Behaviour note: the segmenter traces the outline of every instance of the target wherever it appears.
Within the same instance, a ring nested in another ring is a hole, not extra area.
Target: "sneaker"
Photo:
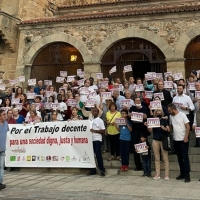
[[[157,180],[161,178],[159,177],[161,176],[157,175],[153,178],[153,180]]]
[[[166,181],[169,181],[169,177],[167,176],[166,175],[164,180]]]
[[[147,175],[148,179],[149,178],[153,177],[151,175]]]
[[[124,166],[124,170],[127,171],[129,170],[128,166]]]
[[[7,188],[6,187],[6,185],[4,184],[0,184],[0,190]]]
[[[121,170],[121,171],[125,171],[125,166],[122,165]]]
[[[180,176],[176,177],[176,180],[181,180],[185,179],[185,176],[183,175],[178,175]]]
[[[90,170],[87,174],[87,176],[96,175],[98,173],[91,171]]]
[[[190,176],[191,175],[186,175],[185,177],[185,181],[183,181],[187,183],[191,181]]]
[[[142,168],[134,168],[134,171],[142,171]]]
[[[103,177],[105,176],[105,172],[100,172],[100,176]]]
[[[142,176],[143,177],[147,176],[148,175],[144,173]]]

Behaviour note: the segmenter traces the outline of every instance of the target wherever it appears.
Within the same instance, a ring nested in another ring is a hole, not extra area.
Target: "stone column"
[[[177,73],[182,73],[184,78],[185,76],[185,59],[182,58],[177,60],[171,59],[166,59],[167,65],[167,71],[174,73],[172,74]]]
[[[101,68],[100,64],[102,63],[98,62],[88,63],[84,62],[83,65],[84,63],[84,71],[86,75],[86,77],[93,77],[95,80],[96,82],[96,73],[100,73],[101,72]]]

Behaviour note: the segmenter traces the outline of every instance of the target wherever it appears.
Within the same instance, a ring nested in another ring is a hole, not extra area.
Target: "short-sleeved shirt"
[[[105,130],[105,126],[103,120],[101,118],[97,117],[98,118],[93,118],[92,121],[92,129],[97,130]],[[93,133],[92,136],[93,141],[102,141],[102,134],[97,133]]]
[[[166,132],[160,127],[158,128],[153,128],[153,139],[158,141],[162,141],[162,135]],[[165,127],[169,125],[168,124],[167,120],[163,119],[160,119],[160,125]]]
[[[67,110],[67,106],[66,103],[62,102],[60,102],[60,112],[63,112]],[[58,113],[57,118],[57,120],[61,120],[60,121],[64,120],[65,115],[60,113]]]
[[[2,124],[0,124],[0,152],[2,152],[6,151],[6,146],[7,132],[9,131],[9,127],[7,121],[3,121],[5,122]]]
[[[174,125],[173,126],[173,136],[175,141],[183,141],[185,136],[186,130],[185,124],[189,123],[189,121],[187,117],[184,113],[180,112],[178,114],[173,116],[171,114],[170,117],[170,124]]]
[[[130,141],[131,139],[131,132],[128,128],[127,125],[119,125],[120,133],[120,140]],[[128,120],[127,119],[127,124],[132,127],[132,123]]]
[[[120,118],[121,117],[121,113],[117,111],[115,111],[117,112],[112,114],[109,110],[106,114],[106,120],[110,122],[108,123],[112,123],[116,121],[115,120],[116,118]],[[107,133],[110,135],[114,135],[119,134],[119,132],[114,125],[108,125],[107,129]]]
[[[21,115],[20,114],[17,120],[16,118],[16,123],[19,124],[23,124],[21,123],[25,122],[25,118]]]

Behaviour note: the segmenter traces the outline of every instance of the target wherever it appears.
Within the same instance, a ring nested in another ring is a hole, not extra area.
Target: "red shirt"
[[[7,119],[8,124],[16,124],[16,120],[13,118],[8,119],[10,120]]]

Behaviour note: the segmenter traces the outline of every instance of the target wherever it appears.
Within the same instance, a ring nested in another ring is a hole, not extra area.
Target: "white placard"
[[[90,92],[88,88],[89,87],[82,87],[78,90],[80,90],[80,94],[83,94],[88,95]]]
[[[119,90],[122,91],[123,91],[123,85],[121,84],[119,84]]]
[[[200,127],[196,127],[195,130],[196,138],[200,138]]]
[[[90,107],[88,108],[92,107],[95,107],[95,102],[96,104],[95,100],[86,100],[85,105],[85,107]]]
[[[147,118],[147,124],[148,128],[156,128],[160,127],[160,119],[158,118]]]
[[[67,82],[73,82],[74,81],[74,77],[76,76],[68,76],[67,78]]]
[[[28,85],[31,86],[35,86],[36,84],[36,79],[28,79]]]
[[[153,91],[145,91],[145,94],[146,98],[151,99],[152,99],[153,95]]]
[[[172,72],[165,72],[164,75],[166,79],[168,76],[172,76]]]
[[[173,87],[173,81],[164,81],[164,88],[167,89],[172,89]]]
[[[154,80],[156,77],[156,73],[154,72],[147,72],[147,74],[145,74],[145,78],[147,81],[152,80]]]
[[[131,99],[122,99],[121,102],[120,101],[122,108],[123,106],[126,107],[130,108],[131,106]]]
[[[100,82],[99,83],[99,88],[103,88],[107,89],[108,87],[108,81],[102,81]]]
[[[163,102],[164,98],[163,92],[159,92],[161,93],[155,93],[153,94],[155,99],[156,96],[160,97],[161,102],[162,100]]]
[[[12,98],[11,103],[12,105],[17,104],[20,102],[20,98]]]
[[[183,106],[183,103],[173,102],[172,103],[178,108],[179,108]]]
[[[5,84],[0,84],[0,90],[3,90],[4,92],[5,88]]]
[[[26,92],[27,98],[28,99],[34,99],[35,97],[35,93],[32,93],[28,92],[27,94]]]
[[[175,82],[177,80],[183,79],[183,77],[182,73],[177,73],[173,75],[174,77]]]
[[[132,70],[132,66],[130,65],[126,65],[128,66],[124,66],[124,72],[131,72]]]
[[[126,125],[126,122],[125,118],[115,118],[115,123],[118,125]]]
[[[83,71],[80,72],[79,71],[77,75],[81,78],[84,78],[85,76],[85,72]]]
[[[60,71],[60,77],[67,77],[67,71]]]
[[[0,99],[0,104],[2,104],[2,99]]]
[[[77,105],[77,101],[74,99],[68,99],[67,101],[67,105],[72,107],[76,107]]]
[[[44,85],[48,86],[52,85],[52,80],[44,80]]]
[[[103,79],[103,73],[96,73],[96,75],[97,81],[99,79]]]
[[[65,78],[63,77],[56,77],[56,83],[63,83]]]
[[[52,109],[51,104],[53,103],[49,102],[45,102],[44,104],[44,108],[50,110]]]
[[[53,91],[46,91],[45,94],[46,97],[48,98],[53,95]]]
[[[135,86],[135,91],[144,91],[144,87],[143,84],[139,84]]]
[[[162,109],[161,101],[151,101],[150,104],[150,109],[153,110]]]
[[[17,110],[22,110],[22,108],[23,104],[21,103],[16,103],[15,106],[15,108],[19,109]]]
[[[7,113],[8,110],[12,108],[9,107],[1,107],[1,109],[5,111]],[[1,104],[1,103],[0,102],[0,104]]]
[[[196,90],[195,83],[188,83],[188,89],[191,91],[195,91]]]
[[[200,99],[200,91],[195,91],[195,97],[198,99]]]
[[[78,73],[82,71],[82,69],[77,69],[77,76],[78,74]]]
[[[115,66],[111,68],[110,72],[111,74],[117,71],[116,68],[116,66]]]
[[[112,98],[111,93],[112,92],[101,92],[101,97],[104,99],[111,99]]]
[[[156,78],[159,79],[163,79],[163,74],[161,73],[156,73]]]
[[[17,78],[18,82],[25,82],[25,76],[21,76]]]
[[[143,153],[148,152],[148,149],[146,147],[146,142],[142,143],[136,144],[134,146],[137,153]]]
[[[92,92],[91,91],[88,95],[88,99],[94,99],[97,95],[96,91]]]
[[[1,78],[0,80],[0,84],[2,84],[3,80]]]
[[[131,114],[131,120],[134,121],[139,122],[143,122],[143,113],[133,112]]]
[[[34,104],[36,107],[36,111],[40,110],[41,104],[39,103],[34,103]]]
[[[53,110],[60,110],[60,104],[58,103],[52,103],[51,106]]]
[[[9,80],[9,85],[12,86],[16,85],[18,82],[18,80],[16,79],[14,80]]]
[[[85,79],[79,79],[81,80],[77,80],[79,81],[77,82],[79,86],[83,86],[85,81]]]

